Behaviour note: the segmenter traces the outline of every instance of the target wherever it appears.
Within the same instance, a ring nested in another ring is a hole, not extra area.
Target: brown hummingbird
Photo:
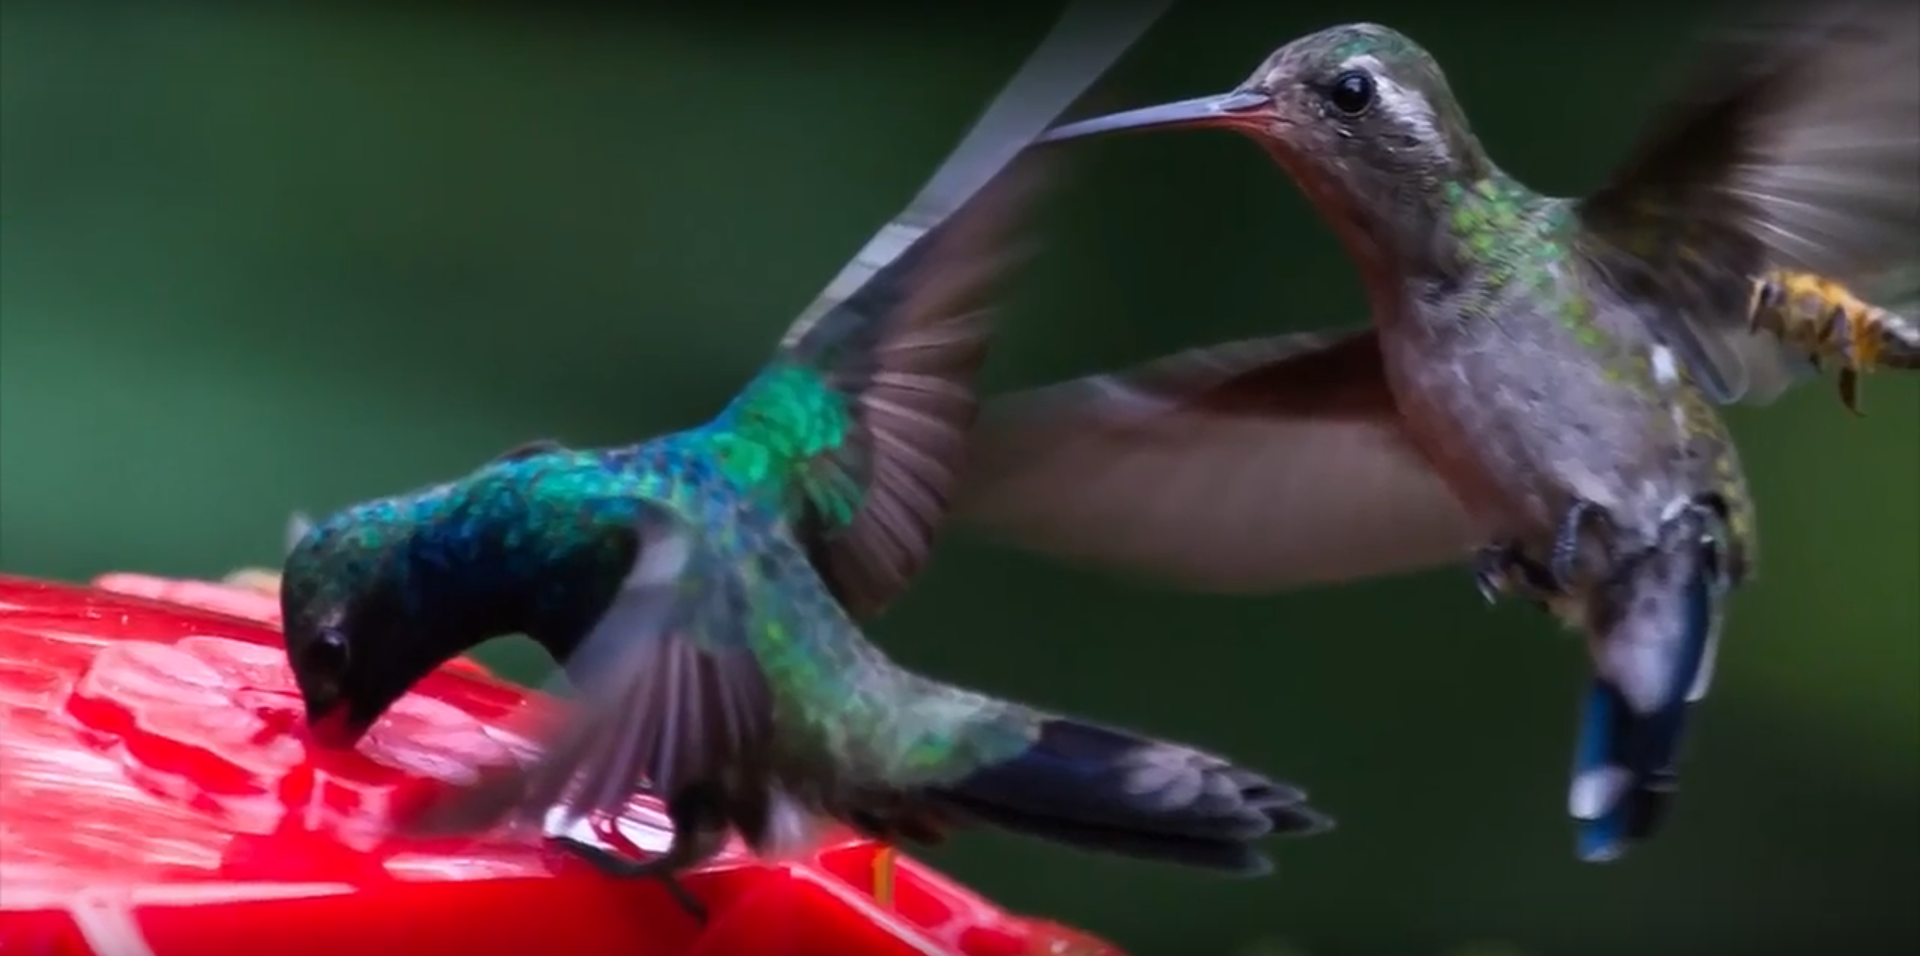
[[[1487,598],[1520,589],[1585,634],[1594,669],[1568,798],[1583,860],[1608,860],[1654,832],[1673,788],[1687,710],[1708,690],[1726,596],[1753,574],[1756,513],[1736,451],[1714,405],[1770,399],[1810,368],[1804,353],[1751,321],[1753,283],[1772,268],[1848,280],[1867,265],[1915,261],[1920,206],[1920,8],[1898,2],[1783,7],[1703,44],[1691,78],[1602,189],[1580,199],[1542,195],[1500,168],[1476,138],[1434,57],[1406,36],[1377,24],[1340,25],[1285,44],[1230,92],[1063,125],[1048,141],[1145,128],[1216,127],[1250,136],[1298,183],[1358,265],[1372,312],[1370,329],[1251,340],[1186,352],[1127,371],[1054,386],[998,405],[981,426],[960,513],[1015,542],[1219,592],[1249,592],[1407,571],[1472,558]]]

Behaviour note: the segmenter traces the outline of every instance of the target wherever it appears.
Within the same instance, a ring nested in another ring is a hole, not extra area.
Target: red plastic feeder
[[[0,954],[14,956],[329,956],[386,953],[516,956],[546,952],[580,956],[891,956],[901,954],[1120,956],[1109,944],[1055,924],[1013,916],[916,861],[899,859],[890,909],[872,897],[876,845],[848,836],[801,863],[767,864],[734,849],[682,882],[709,908],[710,920],[700,927],[653,881],[619,881],[526,838],[423,842],[399,840],[382,831],[396,788],[450,780],[475,758],[509,754],[525,744],[504,728],[509,712],[540,699],[464,660],[440,669],[389,713],[352,755],[310,752],[299,728],[299,700],[280,648],[276,602],[264,594],[209,584],[113,575],[108,586],[199,607],[68,585],[0,577]],[[636,800],[619,822],[622,834],[644,850],[664,847],[670,832],[657,804]]]

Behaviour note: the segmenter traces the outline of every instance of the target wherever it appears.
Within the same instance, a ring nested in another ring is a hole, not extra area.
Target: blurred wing
[[[1607,186],[1581,203],[1582,222],[1607,241],[1597,264],[1630,291],[1653,294],[1673,306],[1656,330],[1684,355],[1696,380],[1720,401],[1766,402],[1812,367],[1771,336],[1749,330],[1743,308],[1750,281],[1768,267],[1797,268],[1850,284],[1862,276],[1915,261],[1920,247],[1920,60],[1920,7],[1904,0],[1848,0],[1785,5],[1704,49],[1690,83]]]
[[[290,514],[286,522],[284,533],[284,541],[285,551],[289,553],[313,530],[315,524],[311,516],[302,511],[295,511]]]
[[[1920,317],[1920,259],[1914,264],[1902,268],[1892,269],[1868,279],[1863,286],[1863,293],[1872,302],[1882,308],[1908,318]]]
[[[764,751],[772,733],[771,707],[764,678],[746,643],[752,620],[750,593],[757,583],[707,546],[699,532],[665,509],[649,509],[635,526],[636,551],[631,569],[615,599],[566,666],[576,690],[577,713],[544,743],[542,758],[526,767],[485,768],[475,783],[434,801],[410,824],[415,833],[468,833],[508,820],[539,820],[554,806],[564,806],[571,816],[620,812],[635,793],[646,790],[668,797],[690,782],[712,780]]]
[[[1250,340],[1181,353],[1117,375],[1098,376],[1040,390],[993,407],[977,432],[959,515],[1016,544],[1104,564],[1212,592],[1253,592],[1397,573],[1461,560],[1478,541],[1463,509],[1407,440],[1386,386],[1376,336],[1368,330],[1340,336],[1298,335]]]
[[[801,315],[782,343],[783,352],[824,374],[853,407],[859,430],[847,450],[829,461],[864,491],[850,527],[813,529],[814,560],[836,597],[855,617],[876,614],[904,588],[924,564],[943,518],[977,407],[974,379],[986,353],[992,285],[1017,259],[1011,228],[1017,209],[1033,178],[1000,174],[1144,32],[1171,0],[1130,0],[1113,4],[1074,3],[953,153],[904,211],[877,234]]]

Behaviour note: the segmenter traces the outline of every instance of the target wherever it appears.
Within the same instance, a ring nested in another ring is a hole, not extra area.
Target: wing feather
[[[1339,336],[1295,335],[1250,340],[1180,353],[1123,373],[1084,379],[1022,395],[994,406],[979,428],[958,516],[1014,543],[1217,593],[1265,591],[1415,570],[1463,559],[1477,541],[1466,514],[1404,434],[1387,387],[1374,333],[1369,329]]]
[[[783,352],[826,374],[833,388],[850,399],[858,430],[849,446],[823,463],[844,471],[865,493],[849,527],[811,527],[813,558],[837,598],[858,618],[877,614],[904,589],[928,559],[966,452],[965,437],[978,412],[974,381],[987,351],[994,286],[1024,254],[1010,229],[1036,182],[1032,162],[1014,162],[1157,18],[1171,0],[1130,0],[1121,4],[1073,4],[920,193],[865,246],[797,320],[782,343]]]
[[[485,768],[474,784],[440,796],[406,824],[418,833],[472,833],[503,822],[538,822],[557,806],[575,818],[597,813],[616,814],[642,789],[668,797],[689,784],[730,778],[740,766],[753,766],[772,740],[772,714],[768,686],[746,642],[756,608],[757,570],[738,568],[707,544],[698,530],[665,508],[648,508],[635,526],[636,556],[618,594],[566,665],[577,699],[574,714],[546,737],[540,758],[525,766]]]

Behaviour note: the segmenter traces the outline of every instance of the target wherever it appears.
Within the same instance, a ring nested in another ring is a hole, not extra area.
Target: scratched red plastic
[[[883,910],[871,896],[875,846],[847,838],[800,864],[766,865],[735,849],[684,882],[710,909],[707,926],[697,926],[656,883],[613,880],[525,835],[431,842],[396,840],[383,830],[398,791],[456,780],[471,762],[526,750],[507,717],[546,703],[464,661],[443,668],[399,704],[351,755],[311,752],[301,729],[298,697],[280,650],[272,597],[199,583],[118,574],[101,582],[113,592],[0,576],[0,954],[7,956],[254,956],[372,956],[387,953],[517,956],[542,951],[584,956],[905,956],[1120,956],[1117,949],[1073,929],[1010,915],[913,860],[899,861],[893,907]],[[657,805],[636,801],[618,823],[622,836],[641,848],[660,848],[670,835]]]

